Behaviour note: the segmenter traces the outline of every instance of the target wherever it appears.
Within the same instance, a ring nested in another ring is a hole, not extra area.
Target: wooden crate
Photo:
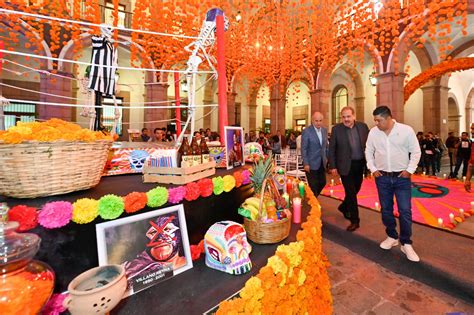
[[[150,166],[146,165],[143,168],[143,179],[145,183],[159,183],[179,185],[183,185],[215,174],[215,168],[216,164],[215,161],[211,161],[211,162],[190,167],[185,168],[157,167]]]

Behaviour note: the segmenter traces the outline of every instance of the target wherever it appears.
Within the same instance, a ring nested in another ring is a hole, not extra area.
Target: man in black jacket
[[[354,231],[358,228],[360,223],[358,209],[357,195],[360,190],[363,180],[364,168],[366,164],[364,152],[369,131],[368,127],[365,123],[355,121],[355,110],[348,106],[341,109],[342,123],[336,124],[332,129],[329,147],[329,169],[333,175],[340,174],[345,193],[345,199],[338,208],[351,223],[347,228],[348,231]]]

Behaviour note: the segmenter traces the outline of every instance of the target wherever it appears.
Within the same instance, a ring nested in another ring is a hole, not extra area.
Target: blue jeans
[[[396,198],[399,215],[400,231],[400,241],[402,245],[407,244],[412,244],[411,238],[412,232],[411,190],[411,179],[407,178],[399,177],[380,176],[375,178],[377,188],[381,207],[382,217],[382,221],[386,228],[386,234],[393,239],[399,239],[396,227],[397,227],[395,217],[393,213],[394,205],[394,195]]]

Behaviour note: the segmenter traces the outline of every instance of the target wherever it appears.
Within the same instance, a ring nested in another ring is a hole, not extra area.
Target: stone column
[[[324,89],[318,89],[310,91],[311,101],[311,107],[310,120],[308,124],[311,123],[312,114],[316,111],[318,111],[322,113],[324,117],[323,122],[323,126],[329,126],[330,118],[330,113],[329,108],[330,110],[331,96],[331,91]]]
[[[231,126],[235,125],[236,121],[235,112],[235,101],[237,94],[238,93],[232,92],[227,92],[227,104],[228,122],[229,126]]]
[[[248,111],[249,125],[249,129],[252,130],[256,130],[257,126],[257,120],[256,122],[257,114],[257,104],[249,104],[248,107],[249,107]]]
[[[438,85],[422,87],[423,95],[423,128],[425,132],[431,131],[440,135],[442,139],[446,139],[448,132],[448,92],[450,88]]]
[[[280,88],[280,84],[276,84],[272,87],[271,92],[270,101],[270,109],[271,113],[270,117],[271,121],[271,126],[270,130],[272,134],[276,134],[277,130],[280,130],[284,135],[285,127],[285,105],[286,103],[284,95],[282,95]]]
[[[167,122],[153,122],[158,121],[169,119],[169,115],[167,114],[171,111],[169,109],[151,108],[149,109],[145,109],[144,114],[144,127],[148,128],[152,133],[154,128],[161,128],[167,126]],[[167,92],[169,85],[167,84],[157,83],[159,84],[146,85],[145,94],[145,98],[146,102],[168,101]],[[157,106],[160,104],[150,104],[147,106]]]
[[[377,106],[381,106],[383,105],[387,106],[391,109],[392,115],[397,121],[403,123],[404,119],[404,80],[407,74],[403,73],[399,73],[397,76],[393,73],[386,73],[377,75]]]
[[[364,105],[365,97],[355,97],[354,100],[355,102],[356,118],[359,121],[364,121]]]
[[[72,88],[72,81],[73,80],[56,76],[41,72],[40,77],[40,91],[47,93],[69,97],[73,97]],[[37,105],[37,111],[38,119],[46,120],[52,118],[59,118],[67,121],[71,121],[73,116],[73,112],[76,111],[76,107],[66,107],[54,105]],[[45,102],[71,104],[76,103],[74,100],[42,94],[40,94],[40,101]],[[64,72],[58,72],[56,73],[66,77],[73,77],[72,74]]]

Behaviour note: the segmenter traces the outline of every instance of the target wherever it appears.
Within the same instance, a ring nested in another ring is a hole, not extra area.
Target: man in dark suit
[[[318,196],[326,184],[326,180],[325,167],[327,163],[327,128],[322,127],[323,115],[319,112],[314,112],[312,116],[312,124],[306,128],[304,130],[302,134],[302,142],[301,146],[303,163],[309,185],[315,195]]]
[[[352,107],[346,106],[341,109],[341,113],[342,123],[337,124],[333,127],[329,144],[329,169],[333,175],[340,175],[345,192],[345,196],[344,200],[338,208],[351,223],[347,228],[348,231],[354,231],[358,228],[360,223],[358,209],[357,195],[360,190],[363,179],[364,169],[366,163],[365,158],[365,148],[369,130],[368,126],[362,122],[355,121],[355,112]]]

